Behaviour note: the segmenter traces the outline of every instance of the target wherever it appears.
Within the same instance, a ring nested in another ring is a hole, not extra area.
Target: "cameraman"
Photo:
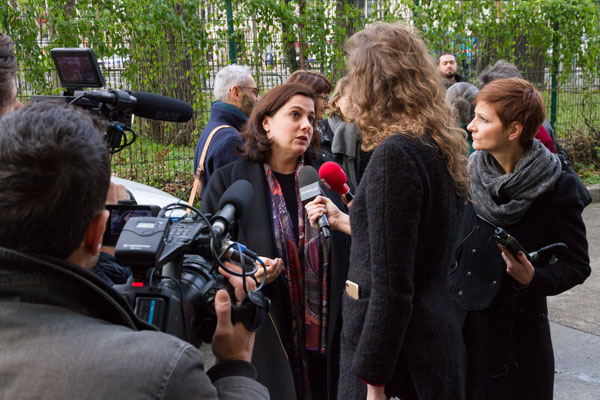
[[[0,120],[0,244],[0,398],[31,398],[58,399],[72,398],[105,399],[153,398],[166,399],[267,399],[268,394],[265,388],[254,380],[257,372],[249,362],[255,337],[240,324],[232,325],[230,317],[230,300],[226,291],[218,291],[215,302],[218,323],[212,346],[219,363],[205,374],[201,352],[177,337],[161,333],[137,318],[121,296],[89,270],[96,262],[108,214],[104,207],[110,180],[108,153],[100,132],[88,115],[70,106],[43,101],[14,112]],[[241,279],[230,278],[233,284],[241,285]]]

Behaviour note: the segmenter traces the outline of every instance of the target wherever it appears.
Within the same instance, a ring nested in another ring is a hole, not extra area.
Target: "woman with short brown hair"
[[[474,151],[469,162],[471,202],[464,217],[461,236],[463,240],[457,251],[457,264],[451,272],[452,294],[457,305],[468,356],[467,391],[468,399],[553,399],[554,361],[547,311],[546,296],[558,294],[584,281],[590,273],[585,227],[581,215],[584,206],[578,191],[578,178],[563,167],[560,159],[534,138],[545,117],[543,98],[528,81],[517,78],[495,80],[487,85],[474,97],[475,117],[467,127],[472,133]],[[569,248],[552,263],[550,254],[533,265],[526,254],[558,242],[564,242]],[[519,242],[525,251],[517,249],[513,253],[498,240],[496,228],[501,228]]]

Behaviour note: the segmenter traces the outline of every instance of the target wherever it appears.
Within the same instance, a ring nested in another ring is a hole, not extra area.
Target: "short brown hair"
[[[299,83],[285,83],[270,90],[259,99],[241,133],[244,143],[243,147],[239,153],[251,162],[265,163],[270,160],[272,142],[268,137],[262,125],[264,118],[268,116],[271,117],[295,95],[301,95],[309,98],[315,101],[315,94],[309,87]],[[313,123],[313,135],[311,143],[311,148],[318,149],[319,143],[319,136],[316,131]]]
[[[303,84],[307,86],[313,90],[315,94],[329,94],[332,88],[332,85],[329,79],[323,74],[317,71],[297,70],[288,77],[286,83],[294,83],[294,82]]]
[[[17,62],[13,44],[11,38],[0,31],[0,110],[7,106],[12,99],[11,97],[11,93],[16,71]]]
[[[543,99],[539,92],[526,80],[518,78],[509,78],[503,79],[495,80],[485,85],[475,97],[473,101],[475,105],[479,102],[483,102],[493,107],[502,124],[505,129],[515,121],[521,123],[523,127],[523,131],[519,139],[519,144],[524,148],[528,146],[535,137],[540,126],[543,122],[545,118],[545,111]]]

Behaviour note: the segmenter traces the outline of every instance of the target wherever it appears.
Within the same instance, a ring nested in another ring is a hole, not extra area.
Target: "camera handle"
[[[232,306],[232,323],[241,322],[247,330],[254,332],[261,328],[264,322],[270,306],[270,299],[266,298],[260,291],[249,291],[246,295],[240,306]]]
[[[221,275],[218,275],[216,289],[225,289],[228,293],[232,303],[231,310],[231,316],[232,324],[242,322],[245,328],[250,331],[254,332],[261,328],[266,318],[266,314],[269,312],[270,300],[257,290],[247,292],[239,307],[235,305],[236,299],[233,286]]]

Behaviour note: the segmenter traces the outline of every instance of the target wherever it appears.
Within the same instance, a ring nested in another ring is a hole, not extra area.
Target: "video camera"
[[[138,316],[162,330],[198,346],[203,342],[210,342],[216,326],[214,302],[218,289],[227,289],[232,300],[232,322],[241,321],[248,330],[255,331],[262,327],[270,302],[260,291],[266,279],[253,291],[247,290],[245,277],[252,277],[257,270],[256,261],[262,264],[266,277],[266,268],[257,255],[241,244],[231,241],[230,229],[248,207],[253,195],[253,187],[246,181],[241,180],[234,182],[224,193],[219,203],[219,211],[210,219],[191,206],[177,203],[164,207],[156,217],[132,217],[125,224],[116,244],[115,256],[117,263],[131,267],[132,275],[126,284],[113,287],[129,302]],[[220,267],[233,275],[242,277],[246,295],[240,307],[234,307],[235,297],[232,288],[222,275],[216,270]],[[241,266],[242,272],[233,271],[223,264],[223,260],[235,261]],[[180,217],[171,217],[175,210],[180,212]],[[183,210],[192,210],[188,214]]]
[[[105,86],[105,82],[95,54],[91,48],[55,48],[50,51],[62,86],[65,90],[61,96],[32,96],[31,101],[61,100],[85,109],[95,115],[99,116],[108,121],[108,125],[105,139],[111,153],[115,153],[132,144],[135,140],[137,135],[131,128],[133,115],[156,120],[176,122],[187,122],[192,118],[193,108],[187,103],[177,99],[145,92],[135,92],[126,90],[112,89],[93,91],[84,91],[85,88],[100,88]],[[129,139],[126,132],[132,134]]]

